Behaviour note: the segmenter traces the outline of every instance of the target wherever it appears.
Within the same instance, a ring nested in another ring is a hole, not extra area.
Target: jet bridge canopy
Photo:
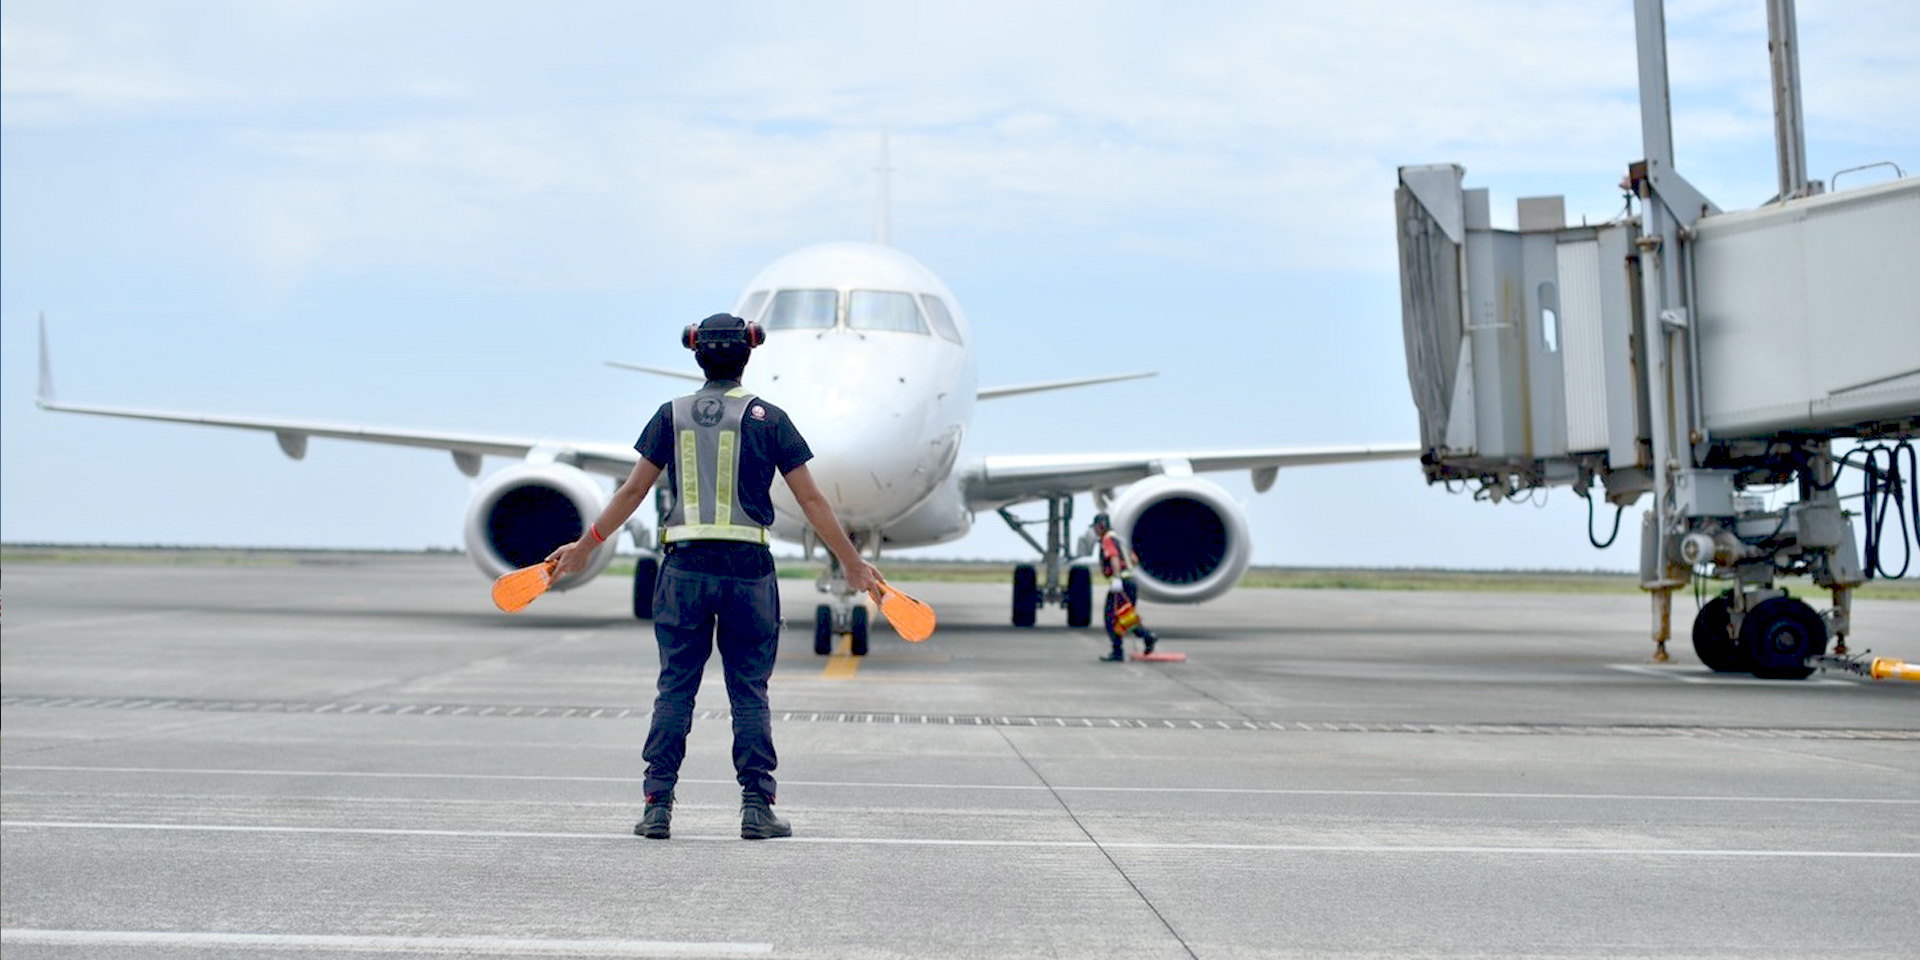
[[[1797,199],[1776,206],[1703,218],[1695,227],[1694,265],[1697,276],[1697,342],[1700,353],[1702,425],[1714,438],[1759,437],[1786,430],[1832,436],[1858,436],[1900,432],[1899,423],[1920,417],[1920,178],[1907,178],[1870,187]]]
[[[1639,355],[1640,225],[1635,219],[1569,228],[1559,221],[1558,198],[1521,199],[1518,231],[1491,228],[1486,190],[1463,190],[1460,166],[1402,167],[1398,202],[1405,351],[1429,480],[1508,477],[1520,487],[1574,481],[1581,460],[1615,471],[1646,465],[1645,365]],[[1665,327],[1691,336],[1699,373],[1696,429],[1704,440],[1763,438],[1782,432],[1831,438],[1913,433],[1920,418],[1920,269],[1920,178],[1907,178],[1871,187],[1792,200],[1765,208],[1701,217],[1691,235],[1694,305],[1662,315]]]

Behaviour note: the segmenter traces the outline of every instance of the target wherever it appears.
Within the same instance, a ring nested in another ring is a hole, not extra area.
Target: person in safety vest
[[[601,514],[577,540],[553,551],[557,577],[584,569],[595,550],[634,513],[664,471],[672,505],[660,530],[665,553],[654,594],[654,626],[660,661],[656,699],[645,747],[645,809],[633,832],[653,840],[669,838],[674,793],[703,671],[717,640],[732,714],[734,766],[742,789],[742,838],[790,837],[790,823],[772,812],[777,787],[767,684],[774,665],[781,622],[775,567],[766,542],[774,513],[769,493],[775,472],[780,472],[819,539],[836,556],[851,590],[876,590],[881,573],[860,555],[806,466],[813,453],[783,410],[743,389],[739,383],[752,349],[764,339],[758,327],[730,314],[717,314],[686,328],[683,337],[708,379],[701,389],[661,405],[635,444],[641,457]]]
[[[1123,639],[1130,632],[1144,640],[1144,653],[1152,654],[1158,637],[1140,623],[1137,610],[1138,588],[1134,581],[1134,571],[1139,559],[1112,529],[1108,516],[1104,512],[1096,514],[1092,528],[1098,538],[1097,550],[1103,575],[1108,578],[1109,588],[1105,604],[1105,624],[1112,646],[1110,654],[1102,659],[1111,663],[1125,660]]]

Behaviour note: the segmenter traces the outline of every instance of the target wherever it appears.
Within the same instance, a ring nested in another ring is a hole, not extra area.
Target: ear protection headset
[[[681,340],[686,348],[694,350],[739,345],[752,349],[762,344],[765,338],[764,330],[757,324],[745,321],[727,314],[720,314],[698,323],[686,326]],[[706,325],[715,319],[727,319],[735,321],[739,326]]]

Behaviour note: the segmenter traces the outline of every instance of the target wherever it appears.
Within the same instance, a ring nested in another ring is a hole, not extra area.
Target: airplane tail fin
[[[881,133],[879,164],[877,168],[877,188],[878,192],[876,214],[875,242],[882,246],[890,246],[890,174],[893,169],[890,165],[890,133],[889,126],[883,123]]]

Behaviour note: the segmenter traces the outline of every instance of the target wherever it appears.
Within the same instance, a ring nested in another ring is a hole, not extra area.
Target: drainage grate
[[[833,711],[775,711],[778,722],[927,726],[1021,727],[1032,728],[1239,731],[1400,734],[1602,736],[1804,740],[1883,740],[1920,741],[1920,729],[1745,727],[1644,724],[1457,723],[1267,720],[1232,718],[1093,717]],[[340,700],[5,696],[0,699],[3,707],[64,708],[307,715],[363,715],[621,720],[648,717],[649,709],[600,706],[525,705]],[[727,709],[705,708],[696,711],[696,719],[717,720],[731,717]]]

